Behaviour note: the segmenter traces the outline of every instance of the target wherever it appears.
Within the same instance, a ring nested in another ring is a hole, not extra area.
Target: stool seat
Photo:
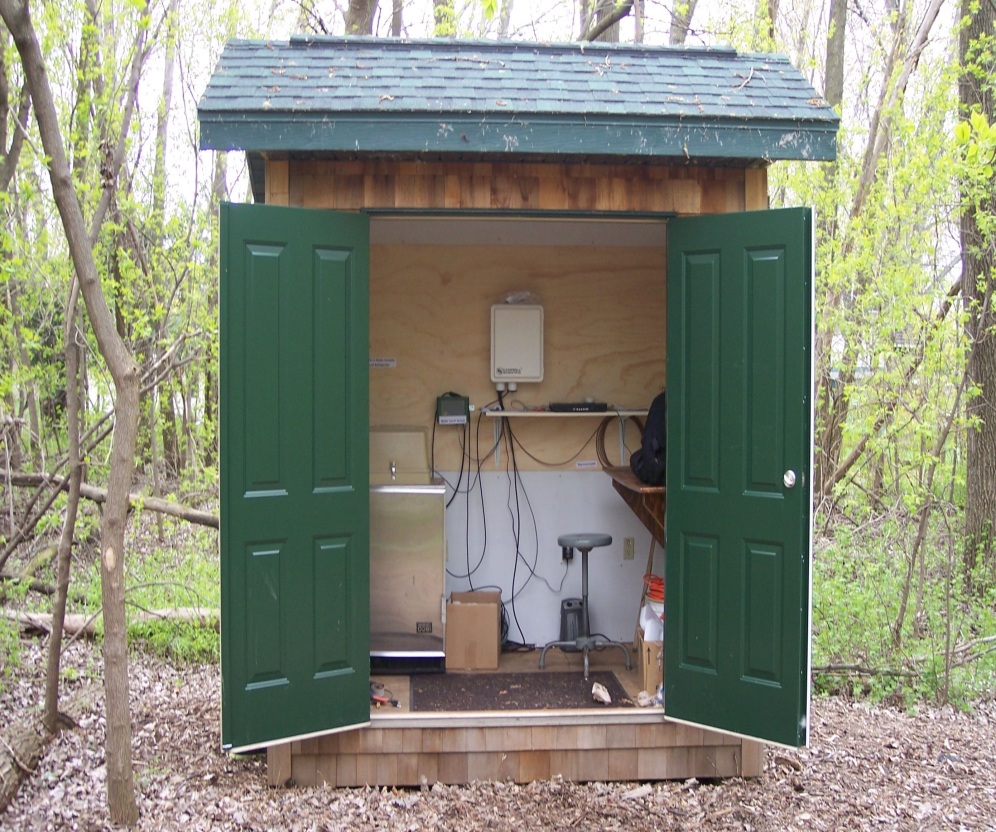
[[[539,664],[540,669],[545,668],[545,658],[547,651],[553,648],[582,652],[584,677],[587,682],[589,675],[589,651],[593,649],[602,649],[606,647],[614,647],[622,650],[625,656],[627,671],[632,667],[628,648],[622,643],[591,634],[588,605],[588,555],[593,548],[608,546],[612,543],[612,535],[601,533],[575,533],[558,536],[558,545],[563,549],[577,549],[581,554],[582,578],[582,601],[580,630],[575,639],[558,641],[547,643],[541,652]]]
[[[611,535],[600,533],[577,533],[575,534],[566,534],[558,537],[558,545],[563,548],[589,549],[611,545],[612,541]]]

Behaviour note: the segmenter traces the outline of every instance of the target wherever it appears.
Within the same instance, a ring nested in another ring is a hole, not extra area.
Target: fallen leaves
[[[217,666],[177,667],[138,653],[131,657],[134,762],[141,815],[138,828],[158,832],[197,832],[201,830],[440,830],[546,829],[667,830],[876,830],[996,829],[996,704],[984,701],[972,714],[924,706],[916,716],[838,699],[818,699],[813,702],[814,726],[811,748],[795,751],[769,749],[761,778],[649,783],[571,783],[558,776],[528,784],[477,781],[461,787],[423,781],[421,789],[267,788],[264,756],[229,757],[219,751],[220,680]],[[103,717],[100,703],[54,741],[10,809],[0,817],[0,827],[27,830],[59,828],[107,829]],[[20,712],[38,703],[44,678],[44,644],[39,641],[25,642],[25,660],[0,696],[0,713]],[[79,676],[99,679],[101,662],[98,648],[77,642],[67,660]]]

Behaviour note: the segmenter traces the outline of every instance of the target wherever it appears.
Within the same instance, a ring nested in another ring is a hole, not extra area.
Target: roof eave
[[[694,160],[699,159],[833,161],[836,157],[837,123],[827,120],[707,120],[680,115],[652,119],[592,118],[568,120],[507,114],[455,113],[399,113],[387,119],[384,113],[310,113],[266,110],[253,112],[199,111],[201,149],[271,152],[345,152],[407,154],[429,153],[446,155],[503,154],[545,157],[591,155],[614,157]]]

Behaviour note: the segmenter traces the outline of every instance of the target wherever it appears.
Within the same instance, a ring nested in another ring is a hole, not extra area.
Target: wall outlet
[[[635,541],[633,537],[625,537],[623,543],[623,556],[624,560],[633,560],[635,556]]]

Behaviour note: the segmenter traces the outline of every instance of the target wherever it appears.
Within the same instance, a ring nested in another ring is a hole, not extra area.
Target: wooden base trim
[[[273,747],[267,751],[270,785],[413,786],[436,783],[459,784],[480,780],[529,782],[559,775],[570,781],[625,781],[761,775],[763,763],[762,743],[678,723],[659,720],[653,723],[613,724],[508,725],[476,727],[400,727],[383,720],[366,728]]]

